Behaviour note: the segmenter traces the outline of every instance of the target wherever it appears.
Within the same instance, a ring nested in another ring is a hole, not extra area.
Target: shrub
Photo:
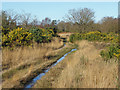
[[[2,36],[8,34],[10,32],[10,28],[3,28],[1,25],[2,31]]]
[[[100,53],[101,56],[105,59],[110,59],[114,57],[115,57],[119,58],[120,54],[120,50],[118,45],[113,45],[113,44],[109,46],[107,50],[102,50]]]
[[[37,42],[37,43],[41,43],[44,42],[42,43],[49,42],[50,42],[52,38],[54,35],[54,33],[52,29],[45,29],[39,28],[41,29],[35,28],[37,29],[33,29],[29,31],[32,33],[33,40]]]
[[[100,54],[104,59],[110,59],[114,57],[115,57],[119,58],[120,54],[120,49],[118,48],[120,48],[118,44],[119,40],[118,37],[119,39],[118,35],[117,35],[113,33],[107,33],[109,34],[98,32],[100,31],[93,31],[93,32],[79,33],[77,33],[70,35],[70,40],[69,38],[70,42],[74,43],[73,42],[75,41],[78,40],[83,40],[94,41],[98,41],[111,42],[111,44],[107,49],[106,51],[104,50],[101,51]]]
[[[3,48],[4,47],[8,46],[9,47],[19,46],[26,45],[30,45],[32,38],[32,33],[30,33],[25,30],[21,28],[16,28],[18,29],[15,29],[9,32],[8,34],[4,35],[3,34],[2,43]]]
[[[70,42],[73,42],[77,40],[82,40],[85,39],[83,40],[94,41],[102,41],[107,42],[118,43],[118,36],[113,33],[105,34],[107,33],[102,33],[98,31],[93,31],[95,32],[80,33],[77,33],[70,35]]]
[[[75,34],[72,34],[71,36],[70,34],[69,41],[73,43],[74,40],[75,42]]]
[[[12,30],[6,33],[3,33],[2,38],[2,46],[5,47],[12,47],[10,48],[17,46],[22,46],[27,45],[27,46],[31,45],[31,44],[33,40],[38,43],[50,42],[51,41],[53,36],[55,36],[55,34],[53,30],[51,29],[41,29],[43,28],[37,29],[33,29],[33,28],[30,30],[26,30],[21,28],[17,28],[17,29]]]

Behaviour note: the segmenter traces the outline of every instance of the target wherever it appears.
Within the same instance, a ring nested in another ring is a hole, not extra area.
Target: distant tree
[[[18,21],[19,17],[20,16],[12,11],[2,11],[1,16],[2,14],[2,25],[3,29],[2,30],[2,34],[6,34],[11,30],[15,29],[17,26]]]
[[[29,13],[25,13],[25,12],[21,15],[20,16],[20,22],[22,22],[18,24],[21,24],[23,28],[27,28],[28,26],[31,22],[31,14]]]
[[[51,25],[53,26],[57,25],[57,20],[52,20]]]
[[[32,19],[31,23],[31,27],[38,27],[40,24],[41,23],[36,16]]]
[[[57,24],[58,30],[58,32],[64,32],[65,30],[65,23],[66,22],[62,21]]]
[[[81,9],[77,9],[79,10],[74,9],[70,9],[68,13],[70,15],[67,15],[67,20],[72,22],[75,23],[76,22],[80,24],[89,23],[91,21],[93,21],[94,17],[94,13],[91,9],[85,8]]]
[[[107,32],[105,33],[111,32],[118,33],[118,19],[117,18],[109,17],[105,17],[103,18],[102,18],[100,22],[101,26],[101,31],[103,32]]]
[[[72,28],[71,30],[72,24],[70,22],[66,22],[65,25],[65,32],[71,32]]]
[[[2,25],[5,29],[6,26],[7,28],[10,27],[8,28],[13,29],[13,27],[15,27],[18,19],[18,15],[11,11],[12,12],[6,11],[2,11]]]
[[[50,28],[51,27],[52,28],[55,34],[57,34],[58,30],[57,24],[58,22],[58,20],[52,20]]]
[[[49,26],[51,23],[51,19],[47,17],[46,18],[42,20],[41,25],[45,27],[49,27]]]
[[[67,14],[65,20],[71,22],[75,24],[78,24],[80,29],[81,30],[85,31],[87,26],[91,24],[90,23],[94,21],[94,13],[91,9],[85,8],[81,9],[79,9],[75,10],[77,9],[72,9],[68,11],[68,16]]]
[[[7,12],[6,11],[2,11],[2,27],[5,28],[9,28],[9,24]]]
[[[101,25],[98,23],[94,23],[92,31],[97,31],[101,32]]]

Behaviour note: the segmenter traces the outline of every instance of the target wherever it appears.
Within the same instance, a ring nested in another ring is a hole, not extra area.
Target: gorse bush
[[[73,41],[77,40],[74,38],[76,38],[75,34],[73,34],[69,37],[69,41],[73,43]]]
[[[102,33],[98,31],[93,31],[95,32],[81,33],[77,33],[70,35],[70,40],[69,38],[70,42],[73,42],[77,40],[82,40],[95,41],[101,41],[110,42],[117,43],[118,41],[118,36],[113,33],[105,34],[107,33]]]
[[[2,41],[2,46],[4,47],[8,46],[9,47],[19,46],[26,45],[30,45],[32,38],[32,33],[30,33],[25,30],[21,28],[16,28],[18,29],[15,29],[9,32],[8,34],[4,35],[3,34]]]
[[[111,44],[113,45],[111,45],[106,49],[108,50],[102,50],[100,53],[100,54],[105,60],[110,59],[114,57],[115,57],[119,58],[120,56],[120,49],[118,48],[120,48],[117,44],[115,45]]]
[[[2,31],[2,36],[8,34],[10,32],[10,28],[3,28],[1,25]]]
[[[43,43],[48,42],[50,42],[52,38],[54,35],[54,33],[52,29],[44,29],[40,28],[42,29],[33,29],[29,31],[32,33],[33,39],[35,41],[38,43],[42,43],[43,41]]]
[[[92,32],[82,33],[77,33],[70,35],[70,40],[69,38],[70,42],[75,42],[77,40],[81,40],[96,41],[109,42],[112,44],[106,49],[108,50],[102,50],[100,53],[101,56],[105,59],[110,59],[114,57],[115,57],[119,58],[120,54],[120,49],[118,48],[120,48],[118,44],[119,39],[118,41],[118,35],[113,33],[107,33],[109,34],[98,32],[100,31],[96,31]]]
[[[50,42],[51,41],[53,36],[54,36],[54,33],[52,29],[45,29],[39,28],[41,29],[36,29],[26,30],[22,28],[19,28],[12,30],[4,34],[3,32],[2,39],[2,46],[4,47],[8,47],[23,46],[27,46],[32,45],[33,41],[37,42],[38,43],[43,43]]]

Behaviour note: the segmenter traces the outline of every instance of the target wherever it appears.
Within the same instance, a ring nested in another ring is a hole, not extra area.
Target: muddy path
[[[54,67],[60,62],[64,59],[65,59],[66,56],[74,51],[78,50],[75,48],[75,44],[74,46],[73,44],[74,48],[71,48],[70,51],[68,51],[58,59],[53,63],[48,66],[49,67],[44,68],[42,72],[35,77],[27,83],[25,84],[25,88],[31,88],[35,85],[33,84],[36,84],[37,81],[41,79],[45,74],[46,76],[46,74],[50,69]],[[54,53],[56,50],[57,52],[61,50],[69,47],[68,43],[67,42],[66,38],[60,38],[63,39],[64,44],[63,45],[62,47],[55,50],[54,49]],[[48,55],[50,55],[49,53]],[[52,52],[51,51],[51,53],[52,53]]]
[[[64,45],[62,42],[62,45],[56,44],[60,46],[59,48],[51,48],[44,52],[47,52],[45,53],[44,53],[43,57],[39,58],[35,58],[34,61],[31,57],[32,60],[26,60],[26,63],[24,60],[23,64],[20,64],[19,66],[12,68],[11,68],[3,73],[2,74],[3,77],[2,82],[2,88],[23,88],[36,77],[41,73],[47,72],[44,70],[47,70],[51,66],[57,62],[62,56],[63,58],[65,54],[69,52],[77,46],[72,45],[74,44],[69,44],[64,42]],[[55,44],[54,42],[53,44]],[[43,49],[44,51],[44,48]]]
[[[59,59],[54,63],[45,69],[44,68],[43,72],[38,75],[34,78],[28,83],[25,85],[25,88],[32,88],[37,81],[38,79],[39,81],[42,77],[43,76],[52,68],[55,66],[61,61],[70,53],[78,49],[72,49],[71,51],[65,54]]]
[[[118,65],[116,61],[115,63],[115,59],[111,59],[110,62],[105,62],[100,55],[100,51],[105,48],[103,47],[102,49],[102,46],[98,49],[95,44],[92,43],[84,40],[77,43],[79,47],[78,46],[78,50],[73,53],[69,54],[63,61],[59,63],[53,68],[44,76],[43,76],[41,80],[38,80],[36,84],[35,84],[33,88],[115,88],[117,87],[118,69]],[[99,44],[99,42],[97,46],[101,45]]]
[[[37,81],[41,79],[45,74],[46,76],[46,74],[49,70],[55,66],[60,62],[69,54],[72,52],[78,50],[74,47],[76,47],[73,43],[71,48],[71,45],[70,47],[66,40],[66,38],[60,38],[63,39],[64,44],[63,45],[62,47],[57,49],[52,52],[51,53],[58,52],[61,50],[62,50],[66,48],[70,49],[68,51],[64,51],[64,54],[62,55],[58,58],[56,58],[55,62],[52,63],[43,69],[41,73],[40,73],[35,77],[32,79],[27,83],[26,82],[24,87],[27,88],[31,88],[35,85],[33,84],[36,84]],[[46,54],[50,55],[50,53],[49,53]]]

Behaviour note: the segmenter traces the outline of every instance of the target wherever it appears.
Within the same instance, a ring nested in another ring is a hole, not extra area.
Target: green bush
[[[1,25],[2,31],[2,36],[8,34],[10,32],[10,28],[3,28]]]
[[[38,28],[36,29],[34,29],[30,30],[30,33],[32,33],[33,40],[37,42],[37,43],[41,43],[44,42],[42,43],[49,42],[50,42],[52,38],[54,35],[54,33],[52,29],[45,29],[39,28],[41,29]]]
[[[33,40],[38,43],[43,43],[50,42],[51,41],[53,36],[55,36],[55,34],[53,30],[51,29],[44,29],[40,28],[39,30],[39,28],[35,29],[31,28],[30,30],[26,30],[21,28],[18,28],[13,30],[9,30],[9,32],[5,33],[1,33],[3,34],[2,37],[2,46],[5,47],[10,47],[11,48],[17,46],[21,46],[28,45],[26,46],[32,45]]]
[[[70,34],[69,41],[73,43],[74,40],[75,42],[75,34],[72,34],[71,36]]]
[[[103,58],[107,60],[108,59],[110,59],[116,56],[117,56],[117,53],[119,56],[120,53],[118,52],[120,47],[117,45],[112,45],[114,44],[110,45],[107,49],[108,50],[102,50],[100,53],[100,54]]]
[[[94,31],[94,32],[79,33],[77,33],[70,35],[70,37],[69,41],[73,43],[74,42],[77,40],[82,40],[95,41],[110,42],[111,44],[107,49],[106,51],[104,50],[101,51],[100,54],[103,58],[107,60],[107,59],[111,59],[111,58],[115,57],[119,58],[120,54],[120,52],[119,48],[120,48],[118,44],[119,40],[117,39],[119,38],[117,34],[111,33],[105,34],[107,33],[102,33],[98,31]]]
[[[102,41],[107,42],[118,43],[118,36],[113,33],[105,34],[107,33],[102,33],[98,31],[95,31],[93,32],[81,33],[77,33],[70,35],[70,42],[73,42],[77,40],[82,40],[95,41]]]
[[[25,30],[21,28],[16,28],[18,29],[15,29],[9,32],[8,34],[4,35],[3,34],[2,41],[2,46],[4,47],[9,46],[7,47],[12,47],[26,45],[30,45],[32,38],[32,33],[30,33]]]

